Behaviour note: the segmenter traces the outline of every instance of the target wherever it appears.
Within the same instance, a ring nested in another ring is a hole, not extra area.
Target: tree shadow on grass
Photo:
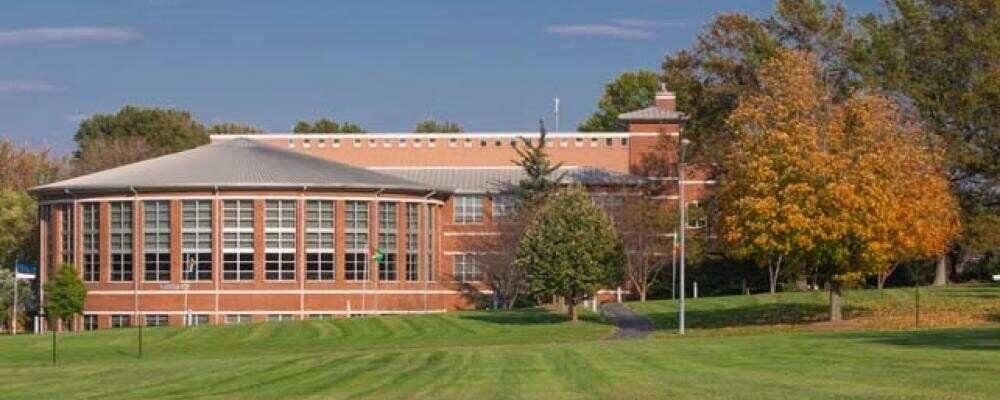
[[[845,338],[863,340],[881,344],[900,346],[934,348],[949,350],[1000,350],[1000,328],[992,327],[984,328],[962,329],[950,329],[902,332],[843,333],[838,335]]]
[[[567,314],[554,312],[548,309],[538,307],[536,308],[528,308],[509,310],[504,310],[482,311],[474,314],[462,315],[459,318],[496,324],[515,325],[525,325],[558,324],[569,322],[570,318]],[[605,324],[611,324],[612,322],[602,318],[598,315],[580,313],[579,318],[581,321]]]
[[[824,321],[828,319],[828,306],[812,303],[776,303],[774,304],[760,304],[737,307],[708,310],[688,309],[685,314],[686,328],[697,329],[711,329],[788,324],[806,324]],[[668,312],[666,313],[651,313],[646,315],[655,321],[654,329],[661,330],[673,330],[678,328],[677,312]],[[867,312],[865,308],[845,306],[844,315],[848,318]]]

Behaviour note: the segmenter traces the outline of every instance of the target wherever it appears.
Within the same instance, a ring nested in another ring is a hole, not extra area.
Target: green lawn
[[[810,324],[828,320],[829,293],[825,292],[797,292],[743,296],[728,296],[686,299],[686,325],[690,334],[715,336],[722,335],[798,330],[857,329],[908,329],[914,327],[915,293],[911,287],[906,289],[860,290],[847,291],[844,296],[845,312],[849,320],[841,325]],[[1000,322],[1000,286],[957,286],[941,288],[924,287],[920,289],[921,322],[923,327],[942,327]],[[629,307],[653,320],[657,329],[656,336],[673,335],[677,328],[677,302],[670,300],[656,300],[643,303],[635,302],[629,303]]]
[[[115,330],[61,335],[61,365],[49,366],[48,336],[0,337],[0,399],[86,398],[114,399],[121,398],[461,398],[629,399],[638,398],[810,398],[989,399],[1000,393],[1000,326],[994,323],[958,328],[911,331],[766,332],[752,335],[699,335],[681,338],[664,333],[642,341],[604,341],[614,327],[596,320],[574,324],[540,309],[509,312],[466,312],[427,316],[402,316],[211,327],[146,329],[146,358],[135,359],[135,330]],[[973,304],[991,309],[999,300],[986,296]]]

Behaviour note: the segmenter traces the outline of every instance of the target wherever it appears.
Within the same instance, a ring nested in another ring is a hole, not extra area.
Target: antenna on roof
[[[559,116],[560,110],[559,108],[560,100],[557,96],[553,100],[554,106],[555,128],[554,132],[559,132]]]

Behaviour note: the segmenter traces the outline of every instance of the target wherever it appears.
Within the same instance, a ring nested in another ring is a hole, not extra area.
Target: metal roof
[[[380,189],[414,191],[428,191],[432,189],[426,185],[390,175],[280,148],[246,139],[233,139],[110,169],[33,188],[32,192],[38,194],[54,193],[132,190],[166,190],[208,188],[294,188],[311,187],[374,190]]]
[[[679,120],[686,119],[686,115],[680,112],[668,110],[655,106],[651,106],[646,108],[630,112],[620,114],[617,119],[628,120]]]
[[[498,193],[511,192],[521,179],[527,177],[522,168],[511,165],[511,167],[370,167],[372,170],[417,182],[442,190],[458,193]],[[563,182],[568,184],[597,185],[638,185],[646,182],[645,178],[593,167],[562,167],[555,173],[564,175]]]

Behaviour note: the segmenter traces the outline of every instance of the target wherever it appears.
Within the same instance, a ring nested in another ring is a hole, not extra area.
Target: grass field
[[[425,316],[399,316],[210,327],[146,329],[146,357],[135,359],[136,330],[115,330],[61,335],[61,364],[49,366],[49,336],[0,337],[0,399],[87,398],[464,398],[624,399],[641,398],[811,398],[990,399],[1000,392],[1000,325],[989,320],[975,325],[914,331],[841,330],[837,331],[748,331],[740,336],[725,334],[740,324],[756,324],[767,319],[751,318],[755,304],[802,303],[801,294],[783,294],[769,301],[755,296],[695,300],[690,303],[693,325],[705,323],[692,337],[676,337],[665,330],[644,341],[607,341],[615,327],[596,319],[575,324],[541,309],[506,312],[467,312]],[[936,293],[988,313],[1000,304],[1000,288],[960,288]],[[852,292],[848,301],[889,312],[893,298],[906,296],[891,291],[886,296]],[[656,317],[660,328],[669,329],[667,301],[628,305]],[[714,316],[712,324],[695,318],[697,307]],[[718,302],[714,308],[700,303]],[[808,306],[802,314],[816,311]]]

